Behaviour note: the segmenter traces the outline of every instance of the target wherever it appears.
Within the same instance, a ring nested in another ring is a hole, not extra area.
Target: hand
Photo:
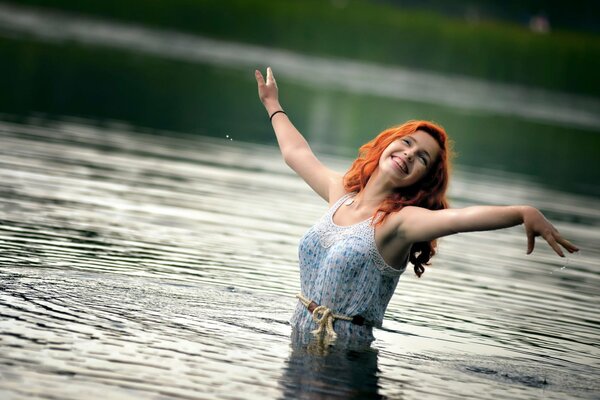
[[[278,99],[278,90],[276,82],[272,71],[269,66],[267,69],[267,74],[266,83],[264,77],[259,70],[255,70],[255,76],[258,86],[258,91],[259,97],[261,101],[269,113],[271,108],[280,109]]]
[[[528,241],[527,255],[533,252],[536,236],[542,236],[559,256],[564,257],[564,254],[560,246],[564,247],[570,254],[579,250],[579,249],[561,236],[556,228],[546,219],[540,211],[532,207],[526,207],[523,212],[523,221],[525,228]]]

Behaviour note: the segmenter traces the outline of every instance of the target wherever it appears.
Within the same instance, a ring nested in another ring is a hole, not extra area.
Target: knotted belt
[[[325,306],[319,305],[313,301],[305,297],[301,293],[296,295],[296,296],[301,302],[312,314],[313,320],[319,327],[311,332],[319,337],[324,331],[331,340],[335,340],[337,337],[333,327],[333,323],[335,319],[345,320],[357,325],[361,326],[365,324],[365,318],[359,315],[351,317],[334,313],[332,310]]]

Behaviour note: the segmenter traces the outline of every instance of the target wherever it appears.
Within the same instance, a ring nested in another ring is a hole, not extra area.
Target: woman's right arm
[[[276,113],[271,120],[282,155],[285,161],[312,189],[329,203],[332,190],[337,192],[342,179],[341,175],[323,165],[316,157],[305,139],[291,122],[285,113]],[[278,89],[270,66],[267,70],[266,82],[259,70],[254,71],[257,82],[259,97],[269,116],[278,111],[283,110],[278,100]]]

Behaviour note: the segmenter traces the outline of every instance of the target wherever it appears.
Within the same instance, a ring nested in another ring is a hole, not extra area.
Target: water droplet
[[[559,271],[567,269],[565,268],[570,265],[572,259],[579,256],[579,253],[574,253],[576,254],[572,254],[566,257],[566,263],[559,268],[554,271]]]

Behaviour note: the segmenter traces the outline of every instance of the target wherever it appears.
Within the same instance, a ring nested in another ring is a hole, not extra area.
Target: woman
[[[559,234],[537,209],[527,206],[475,206],[462,209],[449,209],[446,200],[449,164],[448,140],[445,131],[437,125],[426,121],[413,121],[385,130],[374,139],[360,148],[360,154],[348,172],[343,176],[327,168],[315,157],[306,141],[289,120],[278,100],[278,90],[272,70],[267,68],[266,82],[259,70],[255,71],[259,96],[269,115],[285,162],[318,194],[329,203],[330,211],[301,238],[299,252],[302,295],[291,322],[296,332],[310,329],[319,334],[324,332],[333,340],[338,334],[348,338],[373,339],[372,326],[381,326],[385,310],[408,260],[414,265],[415,274],[420,277],[424,271],[424,267],[435,253],[436,238],[462,232],[500,229],[524,223],[528,241],[527,254],[533,252],[535,236],[542,236],[559,256],[564,257],[561,247],[572,253],[579,250]]]

